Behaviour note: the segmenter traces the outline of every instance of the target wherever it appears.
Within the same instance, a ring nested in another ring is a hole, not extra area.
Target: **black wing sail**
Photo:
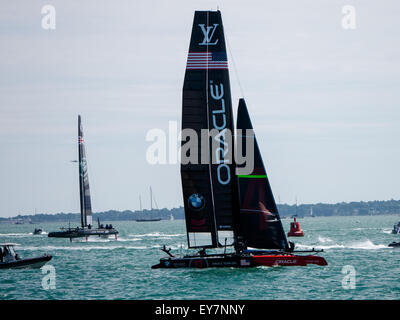
[[[187,231],[189,247],[215,247],[233,244],[233,216],[234,208],[232,196],[235,190],[234,183],[234,168],[232,159],[233,145],[231,136],[233,127],[231,96],[226,49],[221,15],[219,11],[195,11],[183,89],[182,128],[183,132],[181,174]],[[188,151],[184,146],[190,139],[185,137],[185,132],[189,128],[199,137],[197,146]],[[205,130],[214,132],[205,141],[202,146],[200,139]],[[189,157],[191,161],[183,161]]]
[[[91,201],[87,168],[86,154],[85,149],[83,133],[81,120],[81,116],[79,114],[78,119],[78,141],[79,163],[79,173],[80,195],[81,221],[82,227],[89,225],[92,225],[92,214]]]
[[[240,233],[243,238],[245,245],[249,247],[264,249],[288,249],[288,244],[268,179],[255,135],[251,135],[246,129],[253,130],[252,124],[249,115],[244,99],[240,99],[239,103],[237,119],[237,135],[238,143],[245,145],[247,139],[254,139],[254,167],[252,173],[245,175],[238,175],[240,199]],[[244,146],[241,150],[245,150]]]

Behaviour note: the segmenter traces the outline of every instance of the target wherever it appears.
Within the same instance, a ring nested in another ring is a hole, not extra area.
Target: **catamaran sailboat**
[[[194,19],[183,90],[182,129],[192,129],[200,138],[202,130],[217,132],[213,137],[210,133],[206,154],[209,161],[205,163],[199,160],[204,158],[203,150],[199,143],[193,150],[184,150],[183,146],[187,141],[182,142],[182,157],[186,157],[193,152],[198,161],[181,162],[181,176],[187,234],[188,247],[199,250],[198,254],[176,257],[164,246],[163,251],[169,255],[151,268],[182,268],[278,266],[304,266],[308,264],[327,265],[326,259],[315,255],[299,255],[294,253],[315,253],[321,251],[294,251],[294,244],[287,241],[257,143],[253,134],[254,150],[254,169],[248,174],[236,174],[236,170],[241,167],[228,157],[234,154],[234,139],[227,139],[229,131],[233,134],[233,118],[227,57],[222,21],[220,11],[195,11]],[[236,139],[244,144],[248,142],[247,130],[253,129],[245,101],[240,98],[237,116],[237,129],[247,134],[237,134]],[[210,253],[205,250],[223,248],[224,253]],[[211,161],[211,157],[216,156],[216,161]]]
[[[61,228],[61,231],[53,232],[48,233],[48,237],[65,238],[72,240],[72,238],[86,237],[94,235],[102,237],[107,237],[114,234],[116,240],[118,232],[114,227],[108,225],[104,228],[98,219],[98,228],[93,228],[92,219],[92,213],[90,192],[85,148],[83,136],[83,132],[81,118],[79,114],[78,119],[78,134],[79,174],[80,196],[81,227],[71,228],[72,227],[65,228]]]

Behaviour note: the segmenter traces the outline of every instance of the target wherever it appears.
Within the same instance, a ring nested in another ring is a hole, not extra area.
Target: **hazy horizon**
[[[151,185],[159,208],[183,206],[179,164],[151,165],[146,162],[146,151],[151,143],[146,141],[146,133],[153,128],[168,129],[168,121],[177,121],[180,127],[182,88],[194,10],[221,10],[227,40],[234,59],[228,55],[234,113],[241,93],[233,66],[234,61],[277,203],[328,203],[400,199],[400,151],[397,147],[397,139],[400,135],[400,44],[399,3],[394,1],[379,2],[367,0],[321,2],[314,0],[275,2],[226,0],[216,1],[102,1],[68,2],[56,0],[49,1],[4,1],[0,15],[0,146],[2,153],[0,160],[0,217],[9,217],[35,211],[44,213],[79,212],[78,167],[71,160],[77,160],[77,116],[81,113],[85,137],[93,211],[100,212],[111,210],[139,210],[139,194],[144,208],[149,209],[149,189]],[[44,30],[41,25],[42,18],[41,9],[47,3],[56,8],[56,30]],[[353,5],[356,11],[356,28],[348,31],[341,26],[344,5]]]

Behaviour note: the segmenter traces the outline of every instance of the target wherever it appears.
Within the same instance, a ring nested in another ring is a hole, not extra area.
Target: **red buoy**
[[[290,230],[287,235],[289,236],[287,237],[294,236],[299,237],[304,236],[304,232],[301,230],[300,223],[298,222],[296,222],[296,217],[294,217],[294,222],[291,222],[290,225]]]

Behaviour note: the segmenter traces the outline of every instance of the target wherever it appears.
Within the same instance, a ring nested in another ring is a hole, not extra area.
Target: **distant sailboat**
[[[140,219],[136,219],[136,222],[152,222],[161,221],[161,218],[144,218]],[[152,204],[153,206],[153,194],[151,186],[150,187],[150,211],[151,213],[153,209]],[[139,195],[140,205],[140,211],[142,211],[141,199]],[[157,210],[158,208],[157,203],[156,203],[154,198],[154,203],[155,203]]]
[[[61,228],[61,231],[53,232],[48,233],[48,237],[65,238],[73,238],[86,237],[94,235],[103,237],[107,237],[114,234],[116,239],[118,232],[111,224],[104,227],[98,219],[98,228],[93,228],[92,213],[91,200],[87,167],[86,154],[84,142],[82,124],[80,114],[78,117],[78,134],[79,176],[80,198],[81,227],[71,228]]]
[[[221,15],[220,11],[195,11],[183,89],[182,129],[189,129],[199,134],[204,130],[215,132],[219,138],[219,143],[212,143],[210,135],[207,153],[202,155],[202,148],[200,144],[193,151],[198,157],[197,161],[186,163],[181,163],[181,174],[188,247],[199,250],[197,254],[176,257],[164,246],[162,250],[169,255],[151,268],[198,268],[221,267],[290,266],[304,266],[308,264],[328,265],[324,258],[314,255],[294,255],[294,244],[288,243],[274,199],[257,142],[254,137],[254,170],[249,174],[236,176],[237,165],[227,157],[225,151],[230,151],[234,154],[234,137],[226,139],[229,130],[232,134],[234,125],[231,98],[227,56]],[[237,115],[237,129],[249,131],[253,129],[245,101],[240,98]],[[225,253],[207,253],[206,249],[223,248]],[[247,134],[236,136],[244,145],[247,140]],[[198,161],[203,155],[209,159],[206,163]],[[218,155],[219,161],[212,161],[214,154]],[[181,147],[182,157],[186,156],[186,151]],[[317,252],[314,250],[298,252]],[[230,248],[234,251],[226,252]]]

